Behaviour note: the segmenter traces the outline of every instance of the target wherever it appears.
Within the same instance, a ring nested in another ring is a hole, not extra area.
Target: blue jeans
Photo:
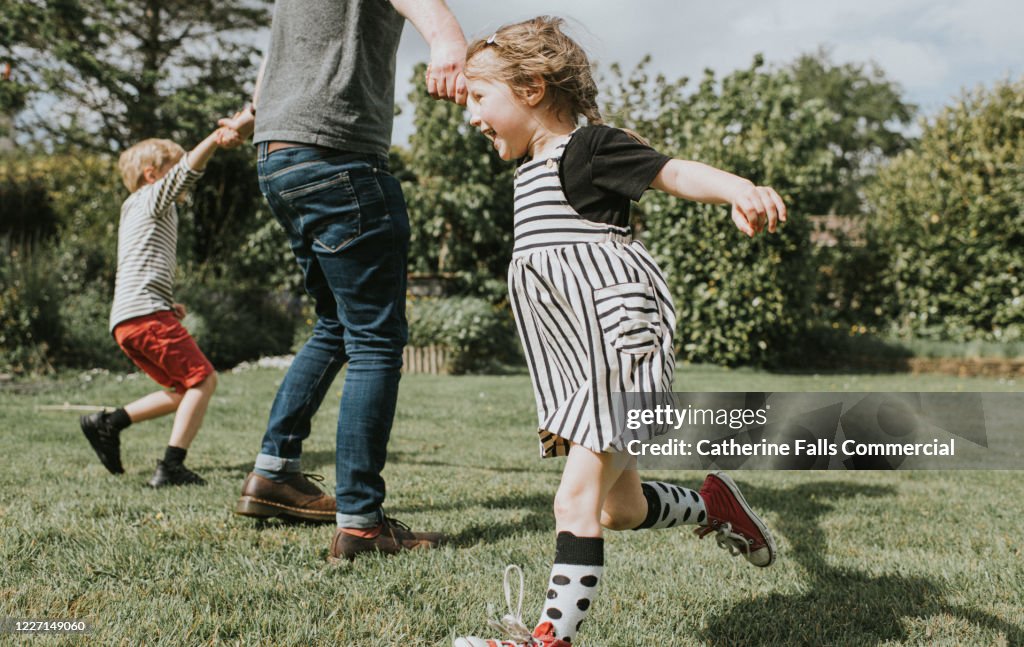
[[[258,166],[260,188],[275,216],[285,230],[295,257],[303,273],[305,290],[313,298],[318,318],[311,337],[297,354],[275,397],[256,466],[259,471],[279,474],[299,471],[303,441],[310,435],[310,422],[342,365],[348,364],[340,405],[336,436],[336,493],[338,526],[361,528],[378,525],[386,486],[381,476],[396,405],[403,349],[408,337],[405,313],[407,258],[410,232],[406,207],[399,181],[389,174],[387,156],[336,151],[306,146],[281,149],[268,156],[265,143],[259,145]]]

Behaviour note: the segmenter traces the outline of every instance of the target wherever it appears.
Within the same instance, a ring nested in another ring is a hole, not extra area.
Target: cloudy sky
[[[906,97],[928,114],[950,101],[962,89],[1024,74],[1024,2],[1017,0],[718,0],[709,3],[690,0],[637,0],[618,2],[607,0],[513,0],[509,1],[447,0],[469,38],[490,35],[499,25],[541,14],[555,14],[568,19],[572,30],[602,70],[615,61],[630,69],[645,54],[652,54],[652,69],[674,79],[685,75],[697,79],[706,67],[722,74],[749,65],[755,52],[763,52],[769,64],[783,64],[822,45],[830,49],[835,63],[874,61],[903,88]],[[400,47],[397,98],[404,105],[413,65],[428,58],[428,47],[409,24]],[[405,142],[411,129],[410,110],[396,120],[395,143]]]

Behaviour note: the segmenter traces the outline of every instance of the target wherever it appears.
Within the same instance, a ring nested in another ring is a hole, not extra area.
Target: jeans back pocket
[[[277,198],[285,204],[297,220],[297,229],[310,239],[313,252],[332,254],[344,248],[363,233],[360,205],[347,170],[279,190]]]

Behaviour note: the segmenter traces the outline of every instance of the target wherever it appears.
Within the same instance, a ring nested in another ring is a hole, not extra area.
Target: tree
[[[414,72],[415,88],[409,97],[415,108],[415,131],[410,141],[410,151],[402,157],[412,230],[410,265],[413,271],[459,275],[470,284],[496,296],[505,292],[504,281],[512,250],[512,180],[514,166],[499,159],[488,140],[469,125],[463,108],[448,102],[430,99],[422,82],[425,65],[419,65]]]
[[[115,152],[148,137],[172,138],[187,149],[216,127],[216,119],[241,107],[255,78],[259,51],[250,44],[252,32],[269,24],[269,0],[230,0],[221,2],[184,0],[27,0],[5,4],[0,31],[6,37],[0,46],[0,59],[12,60],[25,79],[33,114],[25,117],[24,130],[46,140],[50,148],[64,147],[102,154]],[[187,262],[221,261],[204,269],[221,274],[231,266],[230,257],[240,252],[250,232],[269,221],[258,191],[251,149],[218,153],[208,166],[205,180],[195,189],[191,215],[182,225],[182,261]]]
[[[837,148],[835,161],[836,181],[834,185],[819,187],[823,205],[816,213],[856,214],[861,211],[863,182],[873,175],[879,163],[905,150],[909,144],[905,131],[916,111],[915,105],[903,101],[899,86],[886,78],[884,71],[875,64],[866,65],[851,63],[834,65],[827,50],[820,50],[814,54],[803,54],[784,69],[790,73],[805,100],[820,99],[831,111],[831,119],[824,124],[830,144]]]
[[[820,53],[779,68],[766,68],[762,56],[756,56],[750,67],[719,78],[709,69],[692,92],[687,77],[670,82],[662,76],[652,79],[645,73],[647,58],[628,75],[612,66],[613,83],[605,106],[610,122],[637,130],[667,155],[704,162],[777,189],[789,207],[790,219],[777,235],[748,240],[731,226],[725,207],[684,202],[658,193],[644,199],[636,219],[643,226],[645,242],[667,275],[677,308],[680,352],[688,360],[735,364],[786,361],[800,355],[791,351],[814,321],[814,289],[819,267],[809,239],[810,227],[805,216],[826,213],[857,197],[856,185],[876,158],[901,145],[901,137],[893,128],[910,108],[900,101],[894,87],[877,71],[868,77],[858,65],[834,66]],[[846,104],[854,99],[878,95],[878,105]]]
[[[27,121],[29,132],[39,131],[57,142],[103,151],[121,149],[142,138],[155,135],[190,140],[213,125],[213,118],[238,108],[244,98],[243,87],[254,79],[258,52],[252,45],[240,41],[244,35],[269,23],[268,0],[229,0],[224,2],[176,0],[5,0],[0,24],[0,59],[13,63],[25,75],[36,102],[37,114]]]

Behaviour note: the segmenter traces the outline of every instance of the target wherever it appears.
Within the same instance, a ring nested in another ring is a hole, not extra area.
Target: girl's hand
[[[180,303],[174,303],[172,307],[174,315],[178,320],[184,319],[187,313],[186,306]]]
[[[775,190],[769,187],[750,185],[744,189],[732,200],[731,216],[734,222],[741,231],[751,238],[767,227],[769,233],[775,233],[778,223],[786,221],[787,215],[786,206]]]

